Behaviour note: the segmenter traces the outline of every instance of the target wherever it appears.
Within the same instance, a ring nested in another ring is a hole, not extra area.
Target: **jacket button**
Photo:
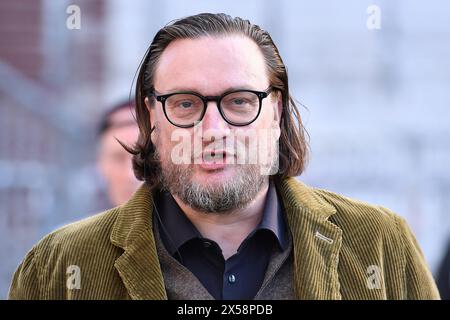
[[[236,282],[236,278],[234,274],[232,274],[228,276],[228,281],[230,284],[234,284]]]

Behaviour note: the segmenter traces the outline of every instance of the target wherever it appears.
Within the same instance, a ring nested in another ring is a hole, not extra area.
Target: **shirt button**
[[[236,278],[234,274],[232,274],[228,276],[228,280],[230,284],[234,284],[236,282]]]
[[[207,248],[211,247],[212,243],[208,241],[204,241],[203,244],[205,248]]]

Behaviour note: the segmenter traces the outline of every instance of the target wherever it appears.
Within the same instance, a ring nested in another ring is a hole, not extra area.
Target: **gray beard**
[[[155,156],[159,158],[161,162],[161,183],[163,190],[166,190],[194,209],[204,213],[225,213],[244,208],[248,203],[254,199],[258,193],[268,182],[268,176],[260,173],[261,167],[255,164],[234,164],[237,171],[235,177],[220,184],[212,185],[205,185],[196,183],[192,181],[193,169],[193,165],[181,165],[175,164],[170,161],[161,161],[160,155],[156,152]]]

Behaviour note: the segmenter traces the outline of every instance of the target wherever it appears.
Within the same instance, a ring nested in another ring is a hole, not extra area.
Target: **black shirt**
[[[287,248],[287,232],[283,214],[283,210],[274,185],[270,182],[261,222],[246,238],[239,246],[237,253],[225,260],[219,245],[214,241],[203,237],[182,211],[170,193],[166,192],[160,192],[155,195],[155,204],[160,217],[158,225],[163,243],[169,253],[196,276],[215,299],[251,299],[255,296],[262,284],[272,251],[276,249],[283,251]]]

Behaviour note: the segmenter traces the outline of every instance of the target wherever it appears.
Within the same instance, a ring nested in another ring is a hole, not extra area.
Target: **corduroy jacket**
[[[292,177],[276,183],[284,208],[293,243],[294,288],[297,299],[440,299],[434,281],[414,236],[403,219],[387,209],[347,198],[325,190],[311,188]],[[152,193],[144,183],[130,200],[123,205],[61,228],[47,235],[31,249],[15,272],[9,292],[9,299],[167,299],[165,287],[152,229]]]

